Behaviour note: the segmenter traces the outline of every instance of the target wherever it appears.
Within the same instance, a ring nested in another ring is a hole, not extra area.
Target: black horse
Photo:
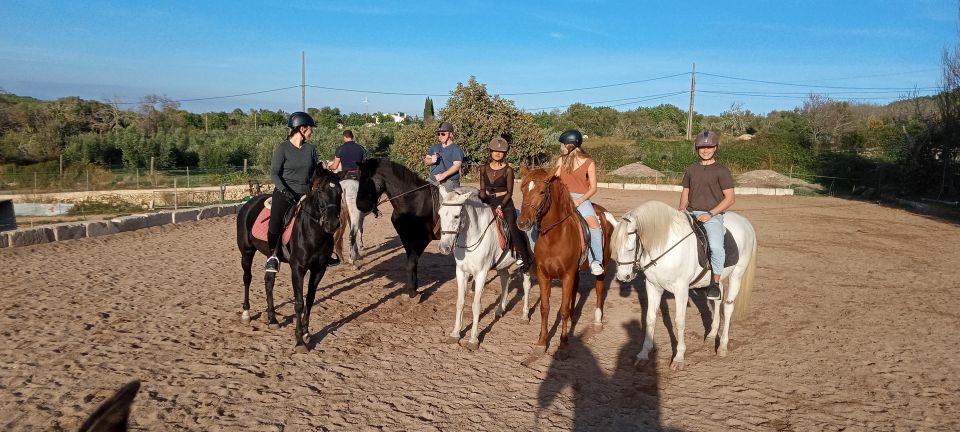
[[[310,191],[302,202],[298,217],[294,223],[288,249],[284,254],[278,254],[282,262],[288,262],[291,268],[292,284],[294,295],[296,352],[308,352],[303,340],[308,333],[310,313],[314,300],[317,286],[325,273],[330,255],[334,245],[333,236],[340,224],[340,217],[342,193],[338,176],[332,172],[318,166],[312,179]],[[251,267],[257,251],[269,256],[270,248],[267,242],[253,237],[252,228],[269,195],[261,195],[250,200],[239,209],[237,219],[237,243],[240,251],[244,285],[243,318],[245,323],[249,322],[249,288],[252,278]],[[268,323],[271,329],[280,328],[274,310],[273,291],[276,273],[266,273],[265,284]],[[303,297],[303,283],[306,271],[310,271],[305,311]]]
[[[418,260],[429,243],[438,238],[436,229],[439,225],[438,210],[440,202],[437,187],[420,178],[417,174],[400,164],[384,159],[369,159],[359,164],[360,174],[357,208],[362,212],[374,212],[379,198],[384,192],[392,203],[394,210],[391,219],[404,247],[407,259],[406,263],[407,279],[405,286],[409,297],[416,297],[418,286]]]

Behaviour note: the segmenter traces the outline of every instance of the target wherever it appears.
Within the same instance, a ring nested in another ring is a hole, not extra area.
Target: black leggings
[[[268,243],[274,255],[280,244],[281,235],[283,231],[286,213],[295,205],[286,196],[277,190],[272,193],[272,203],[268,231]]]
[[[518,226],[516,222],[516,211],[511,200],[501,205],[501,209],[503,213],[503,217],[510,229],[512,248],[520,257],[525,263],[531,263],[531,255],[526,235]]]

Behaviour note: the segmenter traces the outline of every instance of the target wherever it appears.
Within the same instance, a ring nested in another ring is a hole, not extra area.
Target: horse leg
[[[685,344],[685,318],[687,307],[689,291],[686,286],[674,288],[675,302],[675,331],[677,339],[677,345],[676,354],[670,366],[671,370],[682,370],[684,366]]]
[[[497,271],[498,273],[501,288],[500,297],[496,310],[496,317],[502,317],[504,313],[507,306],[507,299],[508,291],[509,287],[510,277],[509,273],[507,269],[502,269]]]
[[[242,312],[241,319],[244,324],[250,324],[250,315],[249,290],[252,279],[252,272],[251,270],[253,259],[256,253],[256,250],[251,251],[242,251],[241,264],[243,272],[244,296],[242,307]]]
[[[455,318],[453,328],[447,340],[448,343],[455,343],[459,341],[462,327],[462,312],[465,302],[466,282],[466,276],[461,268],[458,265],[456,269],[457,287],[458,287],[455,311]]]
[[[279,329],[280,325],[276,317],[274,305],[274,299],[273,292],[277,273],[269,272],[265,272],[265,289],[267,308],[267,317],[268,327],[271,329]]]
[[[734,302],[739,292],[741,285],[743,275],[734,273],[729,277],[726,289],[726,293],[721,297],[723,305],[723,328],[721,333],[719,346],[717,350],[717,355],[723,357],[727,355],[729,338],[729,329],[734,310]],[[715,308],[719,309],[720,304],[715,304]]]
[[[560,312],[561,321],[560,340],[559,348],[566,348],[568,343],[569,338],[570,320],[572,311],[572,307],[579,285],[579,273],[574,271],[563,276],[562,283],[562,292]]]
[[[529,272],[522,272],[522,282],[524,293],[524,299],[523,310],[524,318],[529,324],[531,317],[529,306],[529,292],[531,285],[531,280]]]
[[[603,294],[605,286],[605,275],[601,275],[596,277],[595,286],[595,292],[597,297],[596,301],[595,318],[594,324],[598,326],[602,326],[602,320],[603,314],[602,310],[603,298]]]
[[[550,307],[550,298],[551,284],[552,280],[538,269],[538,281],[540,288],[540,301],[541,331],[536,346],[544,350],[545,350],[548,337],[548,326]]]
[[[308,281],[308,287],[305,306],[305,311],[303,321],[303,333],[305,336],[309,336],[309,325],[311,312],[315,299],[316,290],[326,271],[326,266],[322,266],[319,270],[315,269],[310,271],[310,277]]]
[[[303,341],[303,308],[304,310],[303,287],[304,277],[306,270],[297,265],[291,263],[292,285],[294,297],[295,320],[295,352],[300,353],[306,353],[308,350]]]
[[[482,294],[485,287],[487,274],[487,270],[484,269],[477,273],[474,278],[474,289],[472,307],[472,325],[470,338],[467,347],[471,350],[477,350],[479,347],[479,341],[478,337],[479,331],[479,320],[481,309]]]
[[[661,299],[663,292],[661,288],[652,286],[651,282],[646,281],[646,293],[648,302],[645,323],[645,333],[644,342],[640,352],[636,356],[636,360],[635,364],[639,366],[645,365],[649,360],[649,355],[654,347],[654,332]]]
[[[406,265],[407,277],[407,284],[406,286],[408,297],[412,299],[417,295],[418,285],[418,264],[419,254],[414,252],[408,252]]]
[[[714,300],[708,300],[708,304],[712,304],[712,316],[710,329],[708,334],[706,334],[704,340],[715,341],[717,336],[720,325],[720,312],[721,302]]]

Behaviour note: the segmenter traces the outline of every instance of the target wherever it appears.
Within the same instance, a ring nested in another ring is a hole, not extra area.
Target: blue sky
[[[435,104],[442,107],[449,89],[475,75],[495,95],[601,86],[671,76],[653,81],[579,91],[507,96],[523,109],[565,106],[574,102],[597,102],[623,110],[669,102],[687,109],[691,64],[698,64],[696,111],[716,115],[738,101],[747,109],[761,113],[798,106],[811,90],[836,98],[887,103],[910,92],[904,89],[919,88],[924,95],[939,84],[941,52],[959,42],[957,3],[949,0],[803,1],[727,1],[619,2],[590,0],[539,2],[479,1],[442,2],[356,1],[344,2],[296,1],[175,1],[139,2],[3,0],[0,16],[0,88],[13,93],[47,99],[74,95],[89,99],[114,98],[131,103],[148,94],[162,94],[177,100],[240,94],[300,85],[300,51],[306,51],[307,85],[400,93],[437,94]],[[346,112],[402,111],[421,114],[424,97],[338,91],[307,88],[307,106],[335,106]],[[182,108],[195,112],[255,108],[299,110],[300,93],[298,88],[233,98],[182,102]],[[733,77],[795,85],[737,80]]]

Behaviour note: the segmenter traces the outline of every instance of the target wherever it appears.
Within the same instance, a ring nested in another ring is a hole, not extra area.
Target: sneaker
[[[708,287],[706,296],[708,300],[720,300],[722,292],[720,288],[718,283],[711,283]]]
[[[596,276],[603,275],[604,273],[604,269],[600,263],[598,262],[592,262],[590,265],[590,269],[592,274]]]
[[[269,273],[277,273],[279,268],[279,264],[280,264],[279,260],[276,256],[272,256],[268,258],[265,267],[265,271]]]

